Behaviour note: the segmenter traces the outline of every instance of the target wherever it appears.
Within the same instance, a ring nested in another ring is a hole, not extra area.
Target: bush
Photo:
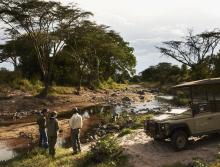
[[[121,146],[120,147],[116,139],[110,136],[106,136],[96,143],[95,145],[91,146],[91,160],[96,163],[99,163],[107,161],[114,161],[119,162],[123,156],[123,150]]]
[[[120,84],[116,83],[111,77],[106,81],[102,82],[99,87],[103,89],[120,89],[118,90],[122,89],[126,89],[127,85],[128,84]]]
[[[1,71],[0,69],[0,84],[4,84],[2,85],[10,83],[15,80],[17,79],[21,79],[22,78],[21,73],[17,72],[9,71],[5,70]]]
[[[13,80],[10,84],[11,87],[15,89],[22,90],[20,91],[28,92],[26,91],[33,93],[31,94],[36,94],[40,92],[42,90],[43,86],[42,82],[38,81],[32,81],[32,82],[26,79],[17,79]]]

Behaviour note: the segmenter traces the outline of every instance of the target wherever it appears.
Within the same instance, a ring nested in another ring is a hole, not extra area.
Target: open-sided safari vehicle
[[[189,107],[184,109],[182,108],[172,109],[168,111],[161,115],[154,117],[150,120],[145,121],[144,127],[146,134],[152,137],[156,140],[170,139],[173,145],[176,150],[183,150],[187,145],[189,136],[198,136],[210,134],[215,133],[220,133],[220,78],[210,78],[212,79],[207,79],[189,82],[174,86],[173,89],[182,90],[189,90],[190,102]]]

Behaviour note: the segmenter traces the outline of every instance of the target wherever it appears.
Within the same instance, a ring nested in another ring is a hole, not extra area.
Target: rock
[[[128,97],[126,96],[122,98],[122,101],[127,102],[131,102],[131,99]]]
[[[108,124],[107,126],[107,130],[119,130],[120,128],[120,126],[116,124]]]
[[[146,98],[143,96],[139,96],[140,100],[144,100]]]
[[[112,93],[111,96],[114,97],[118,95],[117,93]]]
[[[144,90],[140,90],[136,92],[138,93],[137,94],[141,95],[145,95],[145,91]]]

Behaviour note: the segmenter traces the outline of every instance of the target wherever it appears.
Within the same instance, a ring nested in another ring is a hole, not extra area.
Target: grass
[[[16,79],[12,81],[9,84],[9,86],[13,89],[21,90],[21,91],[25,92],[29,92],[34,95],[35,95],[41,92],[43,88],[43,86],[42,82],[38,81],[39,80],[33,81],[32,81],[25,79]]]
[[[123,90],[127,88],[128,84],[119,84],[115,82],[112,78],[109,78],[108,80],[101,83],[100,82],[100,86],[98,86],[102,89],[110,89],[119,90]]]
[[[50,88],[49,94],[52,95],[67,94],[71,94],[75,93],[76,89],[72,87],[57,86],[54,86]]]
[[[130,128],[135,129],[142,128],[145,120],[149,120],[150,119],[155,115],[147,113],[145,114],[141,114],[133,116],[134,123],[132,127]]]
[[[21,156],[13,159],[9,161],[5,164],[0,165],[1,167],[5,166],[10,167],[33,167],[48,166],[53,167],[60,166],[64,165],[65,166],[72,166],[74,167],[75,163],[76,162],[72,163],[73,159],[73,158],[70,151],[65,149],[60,149],[62,148],[57,149],[57,154],[55,159],[52,159],[52,158],[48,156],[48,154],[45,150],[37,148],[32,151],[31,152]],[[79,155],[79,158],[82,158],[80,157],[84,155]],[[65,162],[65,165],[64,164]]]
[[[33,149],[31,152],[24,154],[5,162],[0,162],[0,167],[109,167],[126,166],[127,160],[127,156],[123,154],[121,146],[119,146],[115,138],[109,137],[109,136],[102,139],[94,145],[91,147],[91,151],[86,152],[78,154],[73,156],[72,154],[72,150],[70,149],[58,148],[56,150],[56,154],[55,158],[51,158],[46,150],[38,148]]]
[[[123,129],[119,134],[118,137],[122,137],[126,135],[130,134],[134,131],[130,130],[132,129],[127,128]]]

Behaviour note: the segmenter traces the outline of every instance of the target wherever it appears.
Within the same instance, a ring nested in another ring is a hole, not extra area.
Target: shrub
[[[28,92],[26,91],[33,93],[31,94],[35,94],[39,93],[42,89],[43,85],[40,81],[32,81],[32,82],[26,79],[16,79],[14,80],[10,83],[10,86],[15,89],[22,90],[20,91]]]
[[[116,139],[111,136],[106,136],[96,143],[95,145],[91,146],[91,160],[96,163],[99,163],[107,161],[112,161],[116,162],[120,161],[123,156],[123,150],[121,146],[120,147]]]

